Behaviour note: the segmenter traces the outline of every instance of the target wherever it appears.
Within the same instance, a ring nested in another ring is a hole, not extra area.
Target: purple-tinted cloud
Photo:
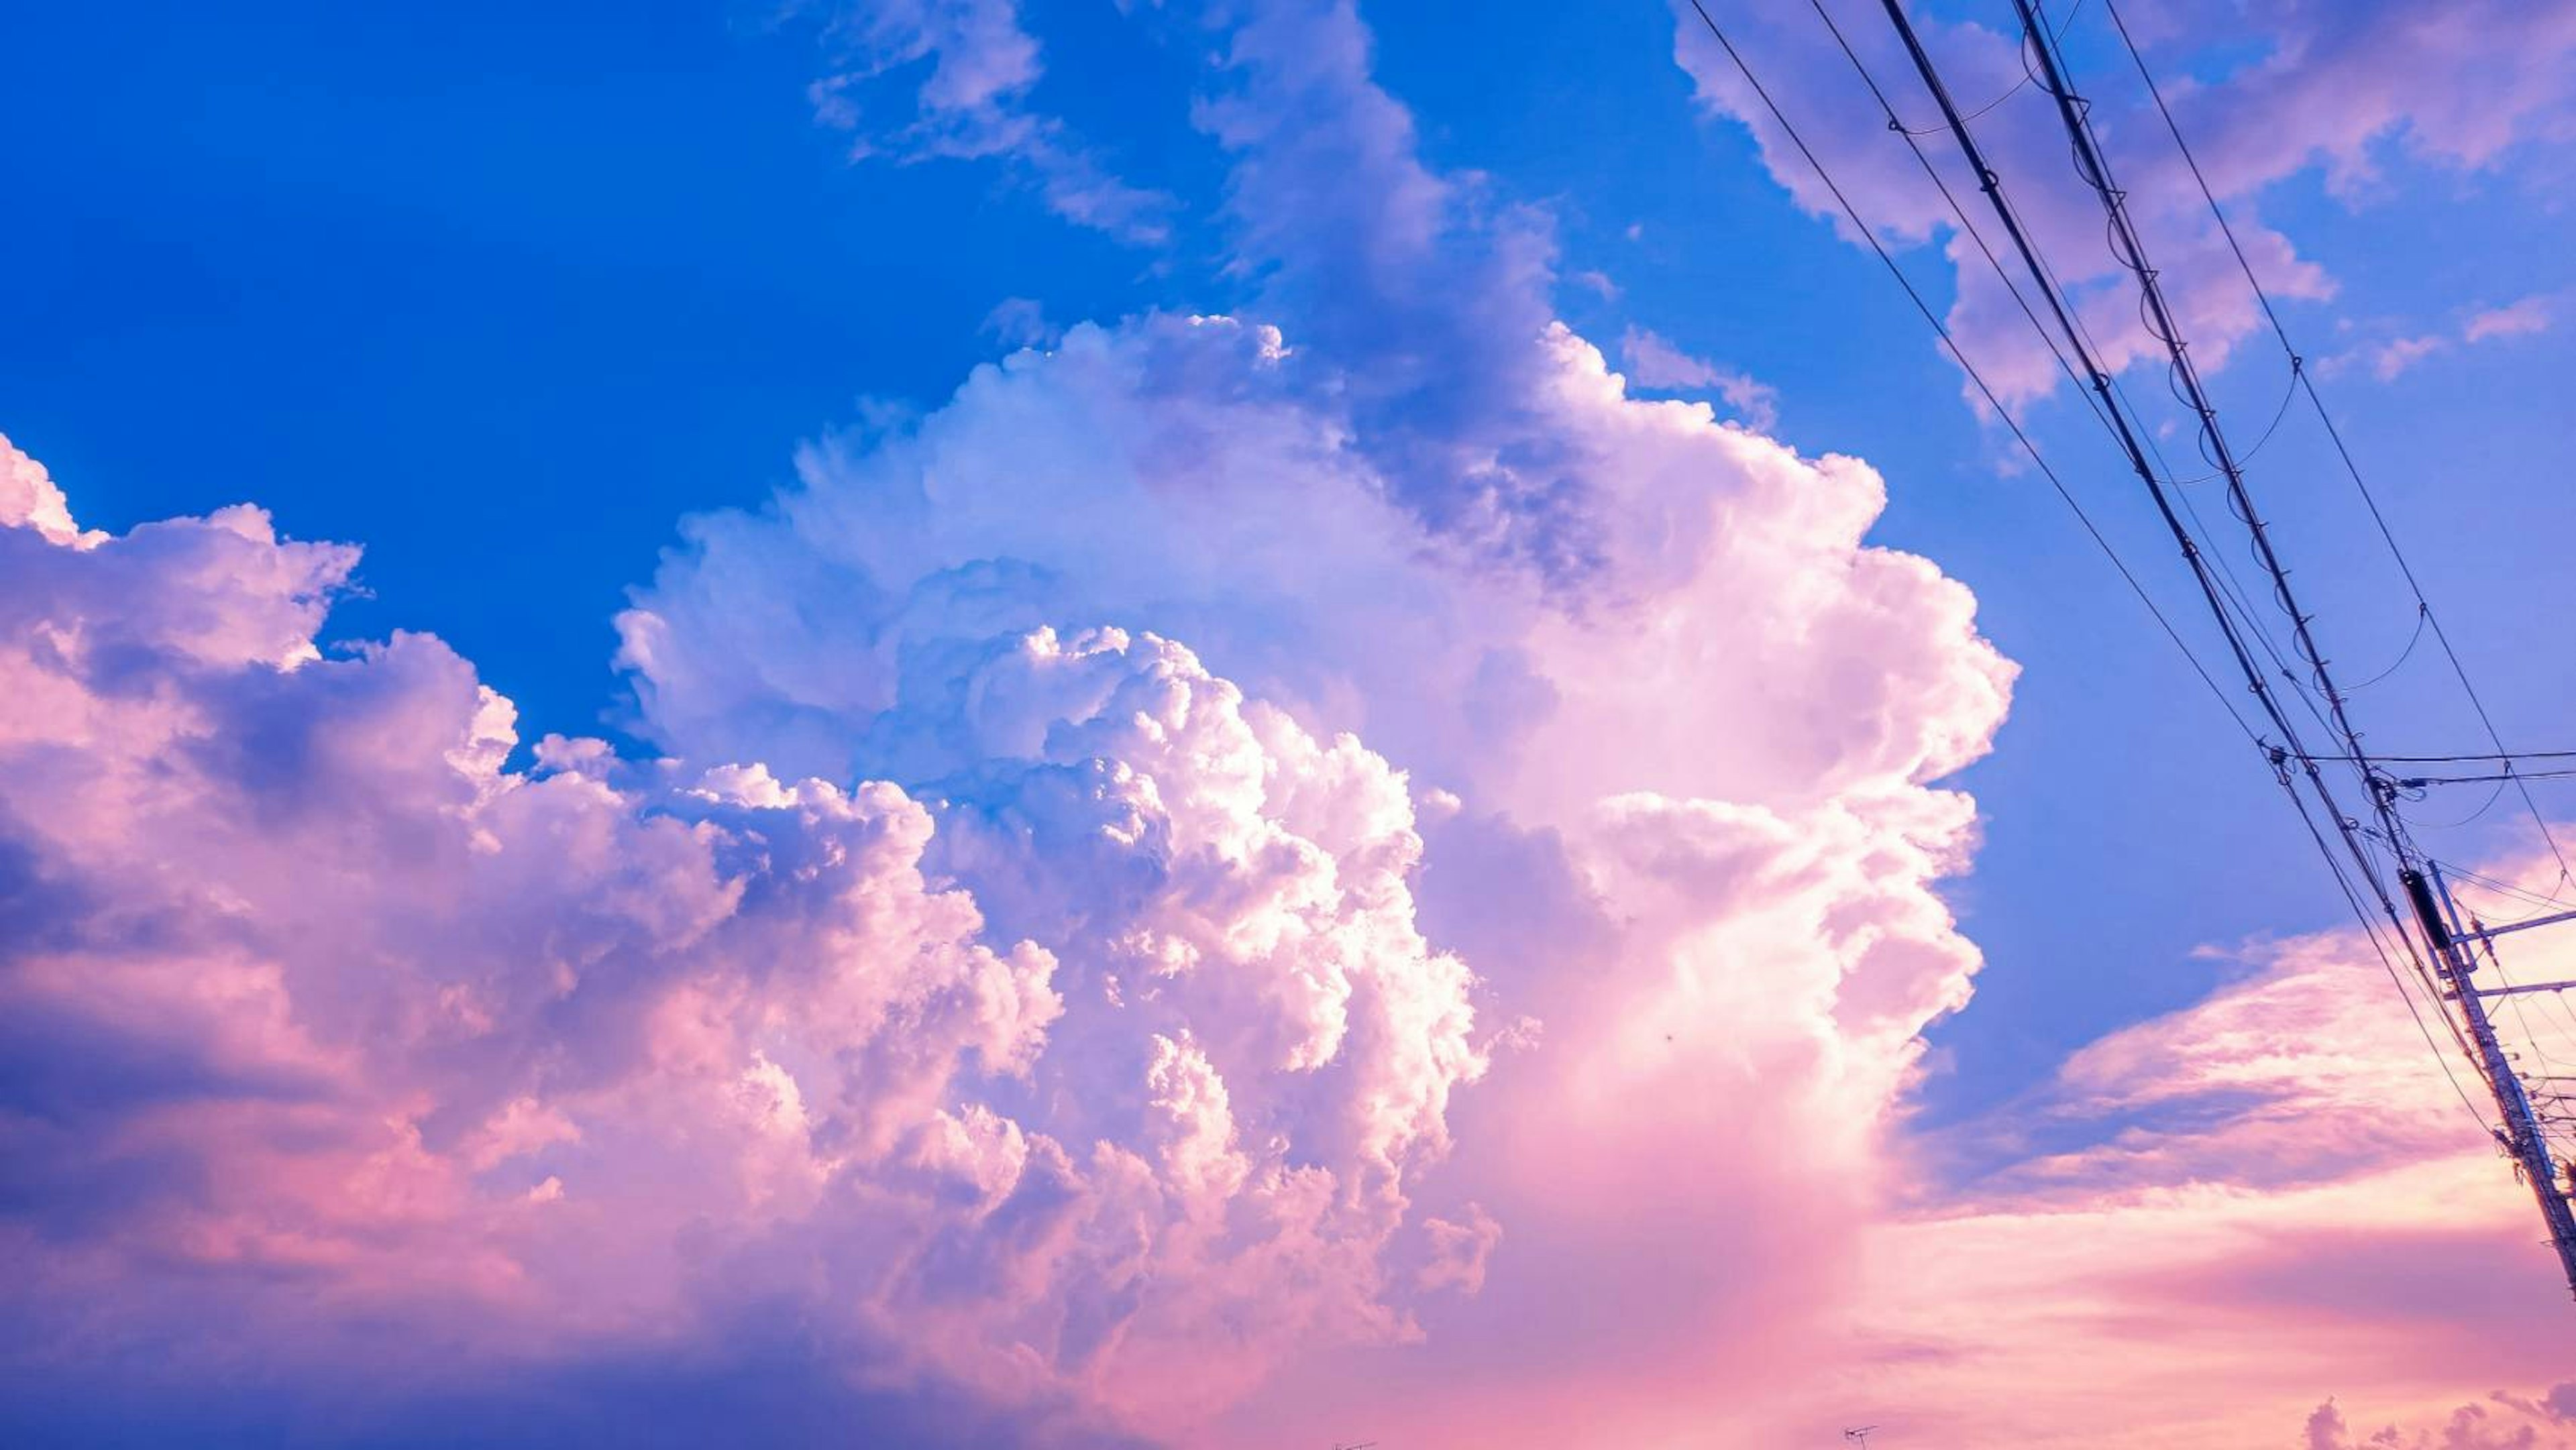
[[[1687,353],[1654,331],[1630,326],[1620,338],[1620,354],[1628,377],[1642,388],[1673,391],[1717,392],[1751,428],[1768,433],[1777,426],[1778,391],[1745,374]]]
[[[2229,204],[2253,269],[2276,298],[2324,298],[2333,282],[2260,218],[2264,190],[2319,166],[2339,192],[2363,205],[2374,183],[2376,148],[2393,143],[2436,165],[2486,168],[2520,140],[2563,135],[2576,106],[2576,18],[2565,7],[2488,1],[2434,11],[2399,3],[2288,3],[2259,6],[2161,5],[2124,10],[2217,194]],[[1960,343],[2008,403],[2046,396],[2062,377],[2055,362],[1810,9],[1725,6],[1720,18],[1839,182],[1894,245],[1940,244],[1958,285],[1948,320]],[[2012,31],[1917,17],[1918,27],[1994,166],[2111,369],[2162,354],[2137,320],[2127,279],[2107,247],[2099,204],[2074,174],[2053,101],[2027,81]],[[2197,357],[2213,369],[2264,323],[2236,262],[2124,57],[2073,77],[2094,104],[2114,171]],[[2026,291],[2017,263],[1883,15],[1856,0],[1828,6],[1974,223]],[[1706,109],[1749,127],[1770,172],[1806,210],[1845,225],[1831,196],[1686,5],[1676,5],[1676,53]],[[2072,25],[2106,25],[2097,9],[2070,13]]]
[[[2556,300],[2543,294],[2520,299],[2513,303],[2479,312],[2470,318],[2463,328],[2463,340],[2473,343],[2491,339],[2534,335],[2547,331],[2556,321]]]
[[[1145,245],[1167,239],[1174,198],[1121,181],[1061,120],[1031,107],[1029,94],[1044,74],[1040,42],[1024,28],[1017,0],[856,0],[832,9],[823,28],[840,69],[812,84],[809,93],[820,121],[852,134],[854,158],[1000,160],[1026,177],[1051,210],[1068,221]],[[908,97],[893,99],[904,79],[920,78]]]
[[[355,552],[277,541],[256,510],[108,535],[79,532],[44,473],[14,451],[0,534],[0,804],[15,930],[0,962],[13,1046],[0,1117],[12,1170],[5,1234],[25,1316],[75,1358],[137,1333],[162,1343],[171,1376],[219,1375],[241,1355],[322,1374],[350,1327],[399,1321],[471,1358],[576,1363],[700,1339],[755,1306],[808,1323],[852,1365],[1020,1405],[1187,1409],[1309,1336],[1383,1338],[1405,1322],[1380,1285],[1417,1277],[1391,1247],[1409,1174],[1443,1148],[1446,1095],[1479,1072],[1465,968],[1416,933],[1406,878],[1419,850],[1401,778],[1352,740],[1319,741],[1164,641],[1116,632],[1007,634],[918,702],[911,727],[958,766],[934,809],[889,784],[782,783],[760,767],[619,763],[594,742],[546,738],[530,771],[508,770],[512,711],[439,642],[417,635],[328,656],[311,642]],[[983,881],[1013,936],[924,867]]]
[[[644,1439],[809,1438],[831,1430],[906,1442],[1321,1441],[1360,1420],[1390,1443],[1762,1442],[1808,1432],[1857,1397],[1899,1395],[1964,1443],[2071,1444],[2126,1406],[2130,1445],[2291,1436],[2327,1394],[2413,1425],[2452,1412],[2514,1301],[2428,1333],[2427,1284],[2528,1234],[2445,1120],[2403,1018],[2356,991],[2350,942],[2295,942],[2235,990],[2081,1053],[2026,1118],[2060,1136],[1947,1193],[1903,1123],[1929,1023],[1967,1002],[1978,959],[1939,891],[1976,846],[1975,803],[1942,783],[1992,742],[2015,672],[1976,631],[1974,598],[1925,560],[1870,544],[1887,486],[1855,459],[1805,457],[1694,402],[1640,398],[1548,305],[1557,282],[1545,217],[1425,166],[1349,4],[1272,0],[1208,17],[1223,57],[1196,114],[1229,155],[1241,310],[1031,329],[929,413],[819,439],[767,507],[698,516],[618,623],[643,759],[548,735],[521,766],[513,710],[434,638],[318,647],[355,551],[281,540],[257,509],[88,533],[32,459],[0,462],[0,1106],[0,1248],[20,1287],[9,1355],[15,1424],[62,1436],[184,1433],[106,1398],[137,1383],[249,1438]],[[924,148],[1013,135],[1038,59],[1007,6],[908,7],[856,41],[870,85],[923,66]],[[2008,83],[2009,48],[1963,28],[1941,41]]]
[[[1467,1415],[1466,1387],[1511,1372],[1533,1436],[1567,1429],[1585,1383],[1642,1363],[1641,1380],[1706,1360],[1697,1325],[1723,1305],[1767,1326],[1769,1347],[1671,1412],[1707,1418],[1711,1399],[1767,1394],[1763,1353],[1791,1354],[1839,1291],[1796,1270],[1798,1251],[1865,1220],[1885,1183],[1878,1154],[1928,1020],[1963,1003],[1974,959],[1930,885],[1962,864],[1975,821],[1965,798],[1930,784],[1982,751],[2006,701],[2011,669],[1974,635],[1971,599],[1922,561],[1866,545],[1883,485],[1850,459],[1806,460],[1693,404],[1633,399],[1593,346],[1555,320],[1543,222],[1421,166],[1406,115],[1368,78],[1366,35],[1345,5],[1253,6],[1201,117],[1237,158],[1232,195],[1252,297],[1239,316],[1148,316],[1069,329],[1055,348],[986,367],[916,425],[826,439],[768,509],[702,517],[622,623],[644,731],[679,756],[764,759],[793,772],[880,774],[969,800],[975,746],[902,705],[1019,630],[1101,623],[1187,641],[1208,667],[1327,736],[1348,731],[1403,768],[1425,843],[1417,895],[1429,938],[1458,947],[1479,974],[1478,1039],[1495,1066],[1447,1105],[1449,1154],[1409,1189],[1419,1285],[1482,1285],[1472,1323],[1422,1302],[1420,1363],[1457,1366],[1455,1392],[1329,1401],[1397,1432]],[[1022,872],[939,855],[995,921],[1076,961],[1081,923],[1051,894],[1020,907]],[[1299,1354],[1219,1434],[1330,1434]],[[1615,1333],[1577,1304],[1628,1303]]]

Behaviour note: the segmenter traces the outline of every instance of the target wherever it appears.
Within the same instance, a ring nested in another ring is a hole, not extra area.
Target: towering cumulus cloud
[[[317,646],[353,549],[281,541],[257,509],[91,534],[40,468],[12,450],[0,499],[0,1124],[10,1168],[0,1245],[25,1300],[4,1344],[14,1368],[63,1387],[18,1397],[19,1421],[59,1429],[189,1396],[258,1425],[357,1440],[427,1424],[541,1438],[577,1405],[635,1405],[639,1434],[686,1434],[679,1398],[754,1427],[938,1415],[940,1443],[1208,1433],[1251,1445],[1322,1434],[1311,1383],[1435,1444],[1480,1417],[1537,1435],[1755,1422],[1859,1270],[1828,1251],[1884,1202],[1886,1141],[1929,1020],[1964,1003],[1976,959],[1933,890],[1973,845],[1972,803],[1933,783],[1981,754],[2005,709],[2012,669],[1974,633],[1972,599],[1923,560],[1865,544],[1884,492],[1862,463],[1803,458],[1692,403],[1642,401],[1551,313],[1547,225],[1423,167],[1349,6],[1295,0],[1221,18],[1222,73],[1197,116],[1230,153],[1245,299],[1236,316],[1144,314],[985,367],[917,424],[819,441],[767,509],[698,517],[619,623],[646,759],[550,734],[520,767],[512,709],[434,638]],[[1356,1379],[1338,1353],[1403,1345]],[[101,1410],[100,1381],[154,1392]]]
[[[1401,777],[1350,738],[1321,742],[1151,635],[1024,633],[944,677],[911,723],[956,755],[950,795],[918,800],[892,784],[783,783],[759,765],[623,764],[594,742],[546,738],[530,772],[507,771],[512,711],[438,642],[416,635],[326,658],[312,637],[355,552],[279,541],[255,509],[107,535],[80,532],[42,469],[10,452],[6,528],[5,758],[8,1248],[36,1307],[13,1351],[91,1369],[136,1337],[171,1340],[177,1376],[333,1349],[313,1336],[369,1322],[490,1352],[575,1353],[785,1308],[871,1363],[1012,1396],[1043,1393],[1155,1409],[1195,1407],[1287,1342],[1403,1331],[1378,1289],[1408,1170],[1442,1144],[1446,1094],[1478,1070],[1464,966],[1418,934],[1406,879],[1420,851]],[[998,932],[952,875],[988,885]]]
[[[1882,1201],[1884,1137],[1929,1019],[1964,1002],[1975,958],[1931,888],[1972,842],[1971,803],[1928,784],[1978,755],[2004,710],[2011,670],[1972,631],[1972,600],[1923,561],[1863,543],[1884,498],[1877,477],[1850,459],[1805,460],[1692,404],[1634,400],[1594,347],[1553,320],[1546,221],[1420,166],[1407,115],[1368,80],[1366,36],[1346,6],[1277,4],[1239,17],[1201,123],[1237,157],[1230,197],[1252,295],[1236,316],[1144,315],[985,367],[918,425],[820,442],[767,510],[700,517],[621,624],[645,733],[679,757],[764,759],[787,773],[891,778],[978,826],[994,818],[987,767],[1023,687],[981,684],[975,670],[1110,628],[1175,640],[1317,739],[1357,737],[1402,768],[1426,845],[1417,884],[1423,930],[1477,973],[1471,1046],[1492,1068],[1448,1110],[1450,1156],[1403,1184],[1412,1219],[1390,1244],[1427,1257],[1377,1286],[1382,1303],[1479,1284],[1412,1303],[1418,1373],[1368,1411],[1371,1425],[1438,1444],[1472,1421],[1602,1432],[1602,1387],[1698,1386],[1691,1396],[1621,1395],[1641,1430],[1708,1423],[1712,1403],[1755,1404],[1838,1298],[1846,1261],[1829,1251]],[[1105,979],[1128,1005],[1199,991],[1210,963],[1073,919],[1055,893],[1079,858],[1057,846],[995,862],[965,833],[930,854],[1004,926],[1059,956],[1069,1025],[1102,1008]],[[1301,1360],[1231,1422],[1246,1444],[1333,1434],[1315,1405],[1355,1412],[1342,1362]],[[1215,1076],[1232,1087],[1258,1067],[1203,1028]]]

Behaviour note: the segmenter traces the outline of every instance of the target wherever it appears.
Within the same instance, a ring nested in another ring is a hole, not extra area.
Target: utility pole
[[[2289,627],[2292,645],[2325,708],[2320,719],[2335,743],[2328,755],[2309,752],[2254,651],[2259,646],[2297,687],[2295,677],[2250,616],[2240,622],[2191,532],[2172,506],[2170,485],[2140,446],[2142,431],[2043,260],[1898,0],[1881,0],[1891,23],[2075,359],[2121,449],[2156,504],[2254,696],[2282,743],[2263,742],[2278,778],[2304,817],[2309,808],[2292,776],[2293,761],[2351,861],[2348,869],[2313,820],[2308,823],[2337,877],[2366,886],[2420,970],[2430,960],[2438,1009],[2449,1013],[2505,1123],[2495,1136],[2535,1196],[2571,1292],[2576,1294],[2576,1213],[2527,1088],[2502,1045],[2485,1006],[2488,998],[2576,984],[2476,986],[2472,942],[2493,957],[2494,936],[2576,917],[2571,911],[2492,929],[2460,923],[2438,868],[2415,844],[2397,805],[2401,785],[2369,756],[2299,602],[2212,404],[2089,120],[2089,103],[2074,91],[2034,0],[2013,0],[2039,84],[2051,98],[2073,150],[2076,169],[2104,209],[2115,259],[2133,275],[2143,305],[2142,322],[2164,348],[2176,394],[2196,416],[2204,448],[2226,483],[2231,512],[2243,523]],[[2319,766],[2320,759],[2351,762],[2368,799],[2369,824],[2347,812]],[[2395,860],[2393,892],[2373,839]],[[2395,904],[2402,893],[2412,913]]]
[[[2472,979],[2477,962],[2461,942],[2473,939],[2493,954],[2492,932],[2477,927],[2472,935],[2463,931],[2438,865],[2427,863],[2429,871],[2408,865],[2399,872],[2424,936],[2434,952],[2448,986],[2446,996],[2455,1003],[2475,1049],[2476,1063],[2507,1126],[2499,1132],[2501,1144],[2533,1191],[2572,1291],[2576,1295],[2576,1211],[2572,1211],[2564,1179],[2552,1157],[2527,1088],[2503,1048],[2484,1004],[2489,997],[2561,987],[2567,983],[2479,988]],[[2534,921],[2517,924],[2526,927],[2545,923]]]

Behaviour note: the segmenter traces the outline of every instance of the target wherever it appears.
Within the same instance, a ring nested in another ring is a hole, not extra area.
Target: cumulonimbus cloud
[[[150,1345],[150,1386],[404,1378],[320,1403],[357,1439],[409,1391],[615,1363],[732,1374],[746,1345],[865,1389],[1004,1407],[1008,1436],[1075,1440],[1188,1430],[1244,1444],[1327,1436],[1347,1414],[1427,1443],[1475,1425],[1537,1439],[1766,1432],[1820,1413],[1814,1363],[1851,1349],[1854,1306],[1884,1293],[1881,1221],[1925,1175],[1896,1132],[1928,1022],[1965,1004],[1977,959],[1937,891],[1975,846],[1974,803],[1941,782],[1987,749],[2014,672],[1975,631],[1973,598],[1926,561],[1869,544],[1885,486],[1858,460],[1804,457],[1695,403],[1639,399],[1551,309],[1547,220],[1424,167],[1349,5],[1281,1],[1226,17],[1200,123],[1232,156],[1241,307],[1086,324],[984,367],[917,423],[820,439],[766,508],[698,517],[618,624],[644,758],[549,734],[523,751],[511,708],[434,638],[319,645],[355,551],[283,540],[257,509],[87,533],[41,468],[10,451],[0,505],[0,979],[13,1034],[0,1119],[12,1172],[0,1243],[24,1290],[8,1356],[76,1379]],[[2019,1180],[1899,1226],[1958,1262],[2059,1202]],[[2169,1095],[2116,1039],[2069,1069],[2069,1100],[2149,1106]],[[2087,1212],[2165,1203],[2109,1153],[2081,1165]],[[1909,1299],[1910,1344],[1952,1353],[1968,1332]]]
[[[1207,125],[1238,152],[1245,212],[1357,154],[1382,211],[1246,244],[1273,319],[1145,315],[986,367],[916,428],[822,442],[770,510],[702,519],[620,626],[652,761],[549,735],[522,766],[511,708],[428,636],[331,651],[316,643],[355,551],[280,540],[258,510],[85,534],[41,469],[13,452],[5,585],[10,1003],[30,1031],[6,1119],[19,1186],[6,1233],[28,1304],[12,1354],[73,1369],[146,1338],[169,1385],[241,1372],[347,1378],[341,1347],[388,1331],[423,1345],[417,1377],[687,1352],[752,1322],[796,1324],[800,1350],[868,1384],[937,1384],[1069,1434],[1202,1423],[1309,1353],[1420,1337],[1440,1305],[1565,1293],[1543,1264],[1620,1193],[1660,1235],[1712,1216],[1788,1237],[1867,1210],[1873,1153],[1931,1017],[1963,1003],[1975,958],[1931,889],[1973,840],[1972,808],[1931,782],[1979,754],[2004,709],[2011,671],[1973,631],[1971,598],[1922,561],[1864,544],[1883,486],[1855,461],[1804,459],[1693,404],[1630,400],[1594,348],[1549,318],[1544,228],[1421,169],[1347,7],[1274,6],[1239,28]],[[1722,1255],[1744,1304],[1787,1292],[1762,1256]]]
[[[809,447],[796,483],[759,511],[689,521],[686,539],[621,622],[642,733],[684,757],[761,759],[829,777],[882,774],[936,795],[980,749],[902,704],[1006,640],[1106,625],[1184,641],[1218,674],[1275,703],[1321,740],[1350,732],[1406,771],[1425,844],[1416,896],[1426,936],[1461,952],[1493,1067],[1448,1105],[1450,1153],[1409,1194],[1423,1241],[1479,1257],[1416,1282],[1479,1283],[1474,1302],[1434,1298],[1412,1362],[1466,1368],[1368,1410],[1395,1432],[1465,1414],[1462,1385],[1524,1427],[1573,1426],[1584,1385],[1703,1361],[1710,1315],[1763,1324],[1768,1346],[1744,1345],[1742,1370],[1671,1411],[1705,1420],[1711,1398],[1760,1398],[1766,1375],[1757,1348],[1790,1355],[1839,1275],[1817,1276],[1790,1244],[1824,1247],[1868,1218],[1890,1180],[1879,1151],[1930,1019],[1965,1002],[1975,952],[1957,934],[1932,884],[1961,866],[1975,834],[1966,798],[1933,784],[1985,747],[2012,672],[1973,631],[1973,600],[1925,563],[1863,539],[1885,497],[1880,480],[1848,459],[1811,460],[1718,419],[1703,405],[1629,398],[1597,350],[1551,318],[1545,221],[1422,168],[1409,120],[1368,78],[1366,35],[1346,6],[1261,6],[1228,36],[1204,124],[1238,159],[1241,269],[1260,284],[1241,316],[1144,315],[980,368],[945,406],[892,433],[850,433]],[[1292,1437],[1325,1397],[1285,1385],[1242,1408],[1234,1434]],[[948,863],[996,918],[1017,876]],[[1529,1358],[1550,1364],[1502,1389],[1475,1377]],[[1592,1333],[1531,1332],[1530,1325],[1593,1325]]]
[[[781,782],[761,766],[618,762],[597,742],[548,737],[514,770],[511,712],[450,650],[423,635],[326,655],[312,641],[355,551],[280,542],[255,509],[107,535],[80,532],[42,469],[11,451],[0,732],[10,882],[10,1246],[27,1304],[18,1351],[75,1322],[177,1337],[177,1374],[245,1351],[326,1355],[335,1324],[390,1315],[429,1333],[572,1354],[780,1303],[903,1368],[1010,1397],[1053,1392],[1126,1407],[1197,1403],[1306,1337],[1388,1338],[1406,1325],[1379,1290],[1409,1171],[1443,1146],[1446,1094],[1481,1071],[1464,964],[1422,941],[1406,883],[1420,850],[1402,777],[1349,737],[1321,742],[1163,640],[1111,630],[1016,635],[939,681],[911,719],[962,752],[935,800],[883,783]],[[221,1340],[161,1318],[162,1297],[223,1304]],[[1001,932],[955,878],[983,882]]]

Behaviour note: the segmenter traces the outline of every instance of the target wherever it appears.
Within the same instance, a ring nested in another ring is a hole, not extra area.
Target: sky
[[[1688,7],[884,0],[835,6],[61,7],[12,14],[0,160],[0,759],[0,1245],[18,1301],[0,1340],[0,1427],[23,1443],[811,1442],[1023,1446],[1839,1443],[2263,1447],[2576,1444],[2576,1362],[2530,1208],[2356,934],[2260,760],[2015,444]],[[2561,202],[2576,154],[2576,6],[2138,2],[2121,7],[2501,732],[2520,749],[2576,747],[2557,601],[2575,505],[2556,401],[2576,288]],[[2067,48],[2274,527],[2377,745],[2429,753],[2482,746],[2284,359],[2097,1],[2061,16]],[[1810,8],[1710,0],[1716,18],[2108,540],[2207,661],[2219,659],[2150,509]],[[2034,231],[2170,453],[2190,456],[2044,96],[2020,80],[2007,4],[1914,8]],[[2546,888],[2557,871],[2529,820],[2475,792],[2418,814],[2444,860]],[[1829,6],[1911,129],[1934,118],[1876,6]],[[2538,1066],[2576,1057],[2576,1020],[2546,1001],[2508,1025]],[[2576,947],[2534,935],[2516,970],[2576,977]]]

